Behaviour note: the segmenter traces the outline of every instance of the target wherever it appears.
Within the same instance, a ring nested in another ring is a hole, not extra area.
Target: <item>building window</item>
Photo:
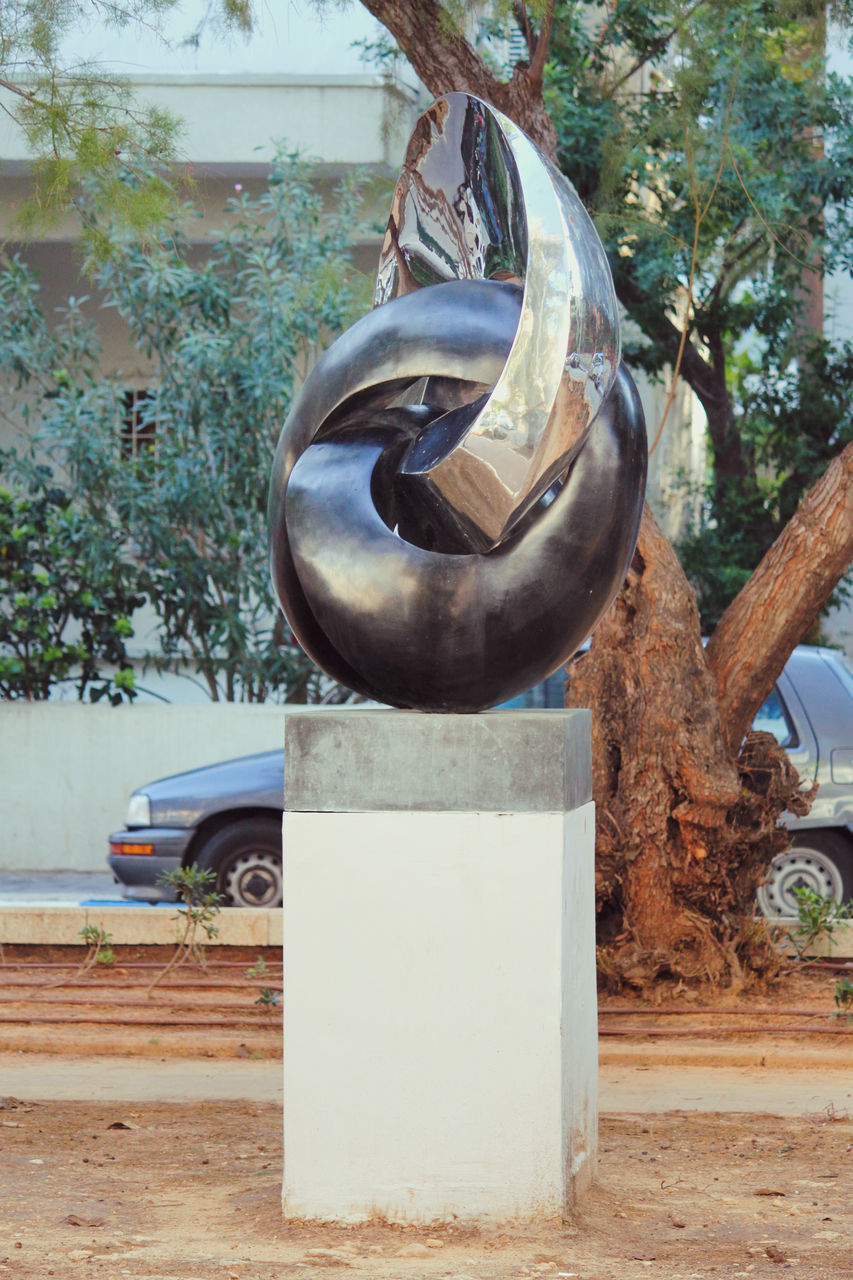
[[[123,396],[123,412],[120,427],[120,445],[122,459],[132,459],[153,453],[156,444],[157,426],[155,415],[155,397],[153,392],[147,389],[127,390]]]
[[[506,36],[506,47],[505,64],[510,71],[518,62],[527,62],[530,56],[526,38],[518,26],[511,25]]]

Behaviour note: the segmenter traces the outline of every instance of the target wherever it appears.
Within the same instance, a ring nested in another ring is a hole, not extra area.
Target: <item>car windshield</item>
[[[771,733],[776,739],[780,746],[786,747],[792,745],[793,739],[793,729],[778,690],[774,687],[754,718],[751,726],[753,730]]]

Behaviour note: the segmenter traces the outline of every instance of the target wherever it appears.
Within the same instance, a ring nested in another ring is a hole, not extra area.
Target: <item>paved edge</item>
[[[230,1102],[281,1103],[284,1077],[281,1061],[184,1059],[154,1061],[146,1059],[143,1070],[134,1060],[97,1056],[87,1058],[46,1054],[0,1053],[1,1096],[38,1103],[71,1102],[104,1104]],[[853,1114],[853,1072],[829,1070],[818,1075],[727,1067],[635,1067],[610,1065],[601,1069],[600,1108],[601,1116],[662,1114],[682,1112],[717,1113],[836,1119]]]
[[[816,1029],[813,1043],[803,1043],[803,1037],[794,1042],[781,1037],[774,1039],[771,1031],[766,1037],[738,1039],[733,1031],[729,1040],[703,1039],[700,1033],[690,1040],[667,1038],[663,1033],[658,1040],[640,1037],[613,1042],[610,1038],[599,1038],[599,1068],[632,1067],[639,1070],[668,1069],[673,1067],[698,1068],[742,1068],[797,1073],[808,1072],[818,1079],[826,1071],[845,1073],[853,1083],[853,1047],[849,1036],[821,1037]]]
[[[174,911],[161,907],[120,905],[39,905],[37,901],[32,905],[0,904],[0,944],[49,945],[84,944],[79,932],[89,925],[99,926],[111,934],[115,945],[173,945],[177,939]],[[282,946],[282,908],[237,909],[222,907],[218,920],[219,936],[211,940],[211,945],[234,946]],[[819,938],[807,954],[816,957],[830,957],[835,960],[853,959],[853,921],[837,925],[831,937]],[[790,920],[767,920],[767,925],[787,932],[791,926]],[[792,955],[794,950],[790,943],[781,941],[781,949]],[[51,873],[39,873],[47,878]]]
[[[84,945],[80,932],[91,924],[110,934],[113,945],[175,945],[179,937],[176,912],[160,907],[90,906],[69,907],[21,906],[0,908],[0,943],[32,945]],[[219,933],[210,940],[210,945],[256,947],[282,946],[282,908],[261,908],[251,909],[221,908],[216,922]]]

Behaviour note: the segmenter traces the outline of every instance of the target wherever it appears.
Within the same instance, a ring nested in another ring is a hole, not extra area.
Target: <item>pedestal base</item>
[[[523,799],[528,811],[513,812],[512,786],[507,785],[505,811],[419,810],[299,812],[300,784],[287,774],[284,837],[284,1208],[286,1216],[354,1221],[376,1215],[399,1221],[489,1220],[562,1215],[593,1177],[597,1123],[597,1054],[594,930],[593,805],[587,800],[568,811],[533,812],[534,796]],[[495,763],[497,733],[511,761],[512,724],[531,713],[491,713],[478,717],[421,717],[404,713],[336,712],[332,715],[288,715],[286,747],[309,772],[325,771],[331,806],[343,794],[332,776],[341,732],[371,744],[368,716],[408,735],[463,721],[473,749],[486,751],[482,778]],[[589,734],[585,713],[541,713],[550,721],[543,745],[553,773],[554,715],[562,725],[557,741]],[[308,759],[295,743],[304,720],[313,743]],[[452,793],[452,779],[436,780],[436,798]],[[390,801],[365,783],[366,800]],[[387,778],[403,751],[386,761]],[[398,805],[405,801],[405,780],[399,780]]]

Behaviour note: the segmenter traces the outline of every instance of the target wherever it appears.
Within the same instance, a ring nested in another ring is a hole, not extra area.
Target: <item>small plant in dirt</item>
[[[79,934],[87,945],[88,949],[87,954],[77,974],[83,974],[95,965],[110,966],[115,963],[115,954],[110,944],[113,936],[98,925],[90,924],[81,929]]]
[[[116,957],[113,948],[108,945],[113,937],[98,926],[87,926],[81,932],[84,938],[89,944],[93,964],[108,967],[114,965]]]
[[[87,952],[77,969],[68,977],[63,977],[42,985],[49,987],[61,986],[67,981],[77,979],[89,972],[96,965],[107,967],[115,964],[115,955],[111,946],[112,936],[99,925],[89,924],[79,931],[79,935],[87,946]]]
[[[264,957],[259,955],[256,963],[245,970],[246,977],[253,978],[266,976],[268,970],[268,966]]]
[[[801,960],[819,938],[826,938],[830,951],[834,943],[834,935],[839,926],[850,920],[853,915],[853,901],[843,904],[833,898],[820,895],[806,885],[793,889],[798,905],[797,922],[788,934],[796,953],[797,959]]]
[[[850,978],[846,976],[836,982],[834,1000],[838,1010],[838,1016],[846,1016],[849,1021],[853,1016],[853,983],[851,983]]]
[[[276,1008],[280,1005],[281,995],[282,994],[280,990],[268,988],[261,988],[260,992],[255,1002],[255,1004],[268,1009]]]
[[[218,928],[215,922],[220,910],[222,897],[214,888],[215,872],[192,865],[160,873],[158,883],[177,890],[181,905],[175,918],[181,925],[182,931],[174,954],[167,965],[154,979],[148,987],[148,994],[174,969],[192,958],[206,971],[205,945],[217,936]]]

